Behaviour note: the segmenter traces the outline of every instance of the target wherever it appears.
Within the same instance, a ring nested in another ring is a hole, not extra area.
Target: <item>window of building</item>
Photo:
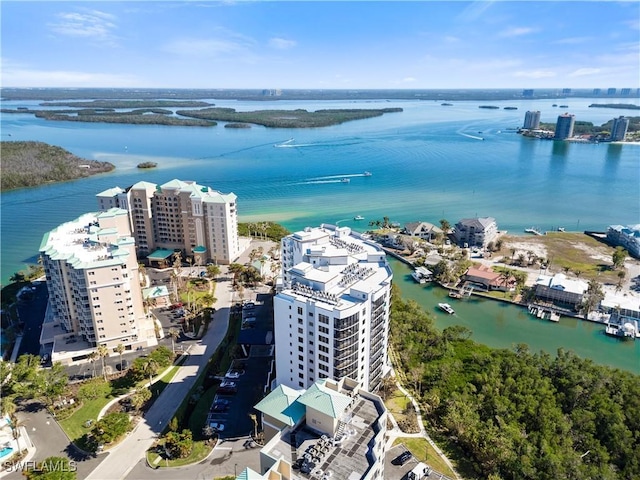
[[[302,315],[303,314],[303,310],[302,307],[298,307],[298,309],[297,310],[299,315]]]

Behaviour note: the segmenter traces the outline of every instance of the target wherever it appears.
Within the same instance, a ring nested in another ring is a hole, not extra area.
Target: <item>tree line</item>
[[[640,477],[640,378],[632,373],[598,365],[560,348],[555,358],[545,353],[531,352],[526,344],[515,345],[513,350],[491,349],[469,339],[471,333],[466,327],[452,326],[438,332],[431,318],[415,301],[403,301],[394,285],[391,313],[391,337],[393,348],[399,353],[400,365],[423,408],[428,426],[435,436],[443,439],[449,449],[458,453],[461,469],[468,478],[515,479],[636,479]]]

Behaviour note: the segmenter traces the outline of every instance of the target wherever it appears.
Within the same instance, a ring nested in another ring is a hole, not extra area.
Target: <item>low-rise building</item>
[[[427,241],[432,242],[439,236],[443,233],[440,228],[428,222],[410,222],[405,225],[402,232],[403,234],[412,236],[413,237],[417,237]]]
[[[640,224],[627,226],[616,225],[609,226],[607,230],[607,241],[616,246],[621,246],[627,250],[630,255],[636,258],[640,258]]]
[[[463,277],[464,281],[472,283],[483,288],[488,291],[494,290],[505,291],[511,291],[515,290],[516,284],[516,279],[512,276],[493,271],[490,267],[483,265],[476,265],[469,268]]]
[[[479,247],[484,248],[498,236],[498,227],[495,219],[491,217],[479,217],[477,218],[465,218],[456,223],[453,234],[456,242],[460,247]]]
[[[319,380],[306,390],[297,390],[279,386],[255,406],[262,413],[266,442],[260,453],[261,473],[247,468],[236,479],[260,479],[301,480],[309,478],[322,478],[362,480],[384,479],[385,437],[388,411],[380,397],[362,389],[358,383],[348,378],[344,378],[339,381],[328,379]]]
[[[559,273],[552,276],[548,275],[540,275],[536,281],[535,286],[535,294],[537,299],[551,303],[559,307],[577,311],[581,303],[588,288],[588,284],[582,280],[576,279],[569,279],[563,274]]]

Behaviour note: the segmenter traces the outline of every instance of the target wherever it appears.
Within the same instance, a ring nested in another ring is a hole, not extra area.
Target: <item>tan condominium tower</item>
[[[60,225],[44,235],[40,248],[42,263],[46,274],[49,297],[49,320],[43,328],[42,343],[52,349],[52,360],[68,363],[85,355],[99,345],[105,345],[111,350],[121,343],[129,349],[156,343],[153,325],[146,319],[141,292],[141,286],[134,240],[131,234],[127,210],[112,208],[102,212],[85,214],[74,220]]]
[[[192,257],[195,264],[203,264],[209,261],[225,264],[232,263],[241,253],[240,243],[238,237],[237,212],[237,196],[232,193],[224,194],[193,182],[174,179],[161,185],[141,181],[126,189],[116,187],[97,194],[98,205],[101,210],[114,207],[122,208],[128,211],[139,258],[147,257],[151,262],[171,261],[171,255],[176,251],[180,251],[183,259]]]

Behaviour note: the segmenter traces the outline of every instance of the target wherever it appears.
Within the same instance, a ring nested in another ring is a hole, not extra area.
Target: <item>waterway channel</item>
[[[527,343],[532,352],[543,351],[553,355],[561,348],[575,352],[579,356],[592,359],[596,363],[627,370],[640,375],[640,340],[622,340],[604,335],[604,325],[574,318],[562,317],[558,323],[538,319],[530,315],[524,307],[476,296],[462,300],[449,299],[447,290],[433,284],[418,284],[412,280],[410,267],[396,259],[387,256],[394,273],[394,282],[400,287],[403,298],[415,300],[435,319],[436,325],[440,330],[452,325],[462,325],[472,330],[472,340],[492,347],[512,349],[517,343]],[[455,310],[455,315],[449,315],[439,310],[436,305],[441,302],[448,302]]]

